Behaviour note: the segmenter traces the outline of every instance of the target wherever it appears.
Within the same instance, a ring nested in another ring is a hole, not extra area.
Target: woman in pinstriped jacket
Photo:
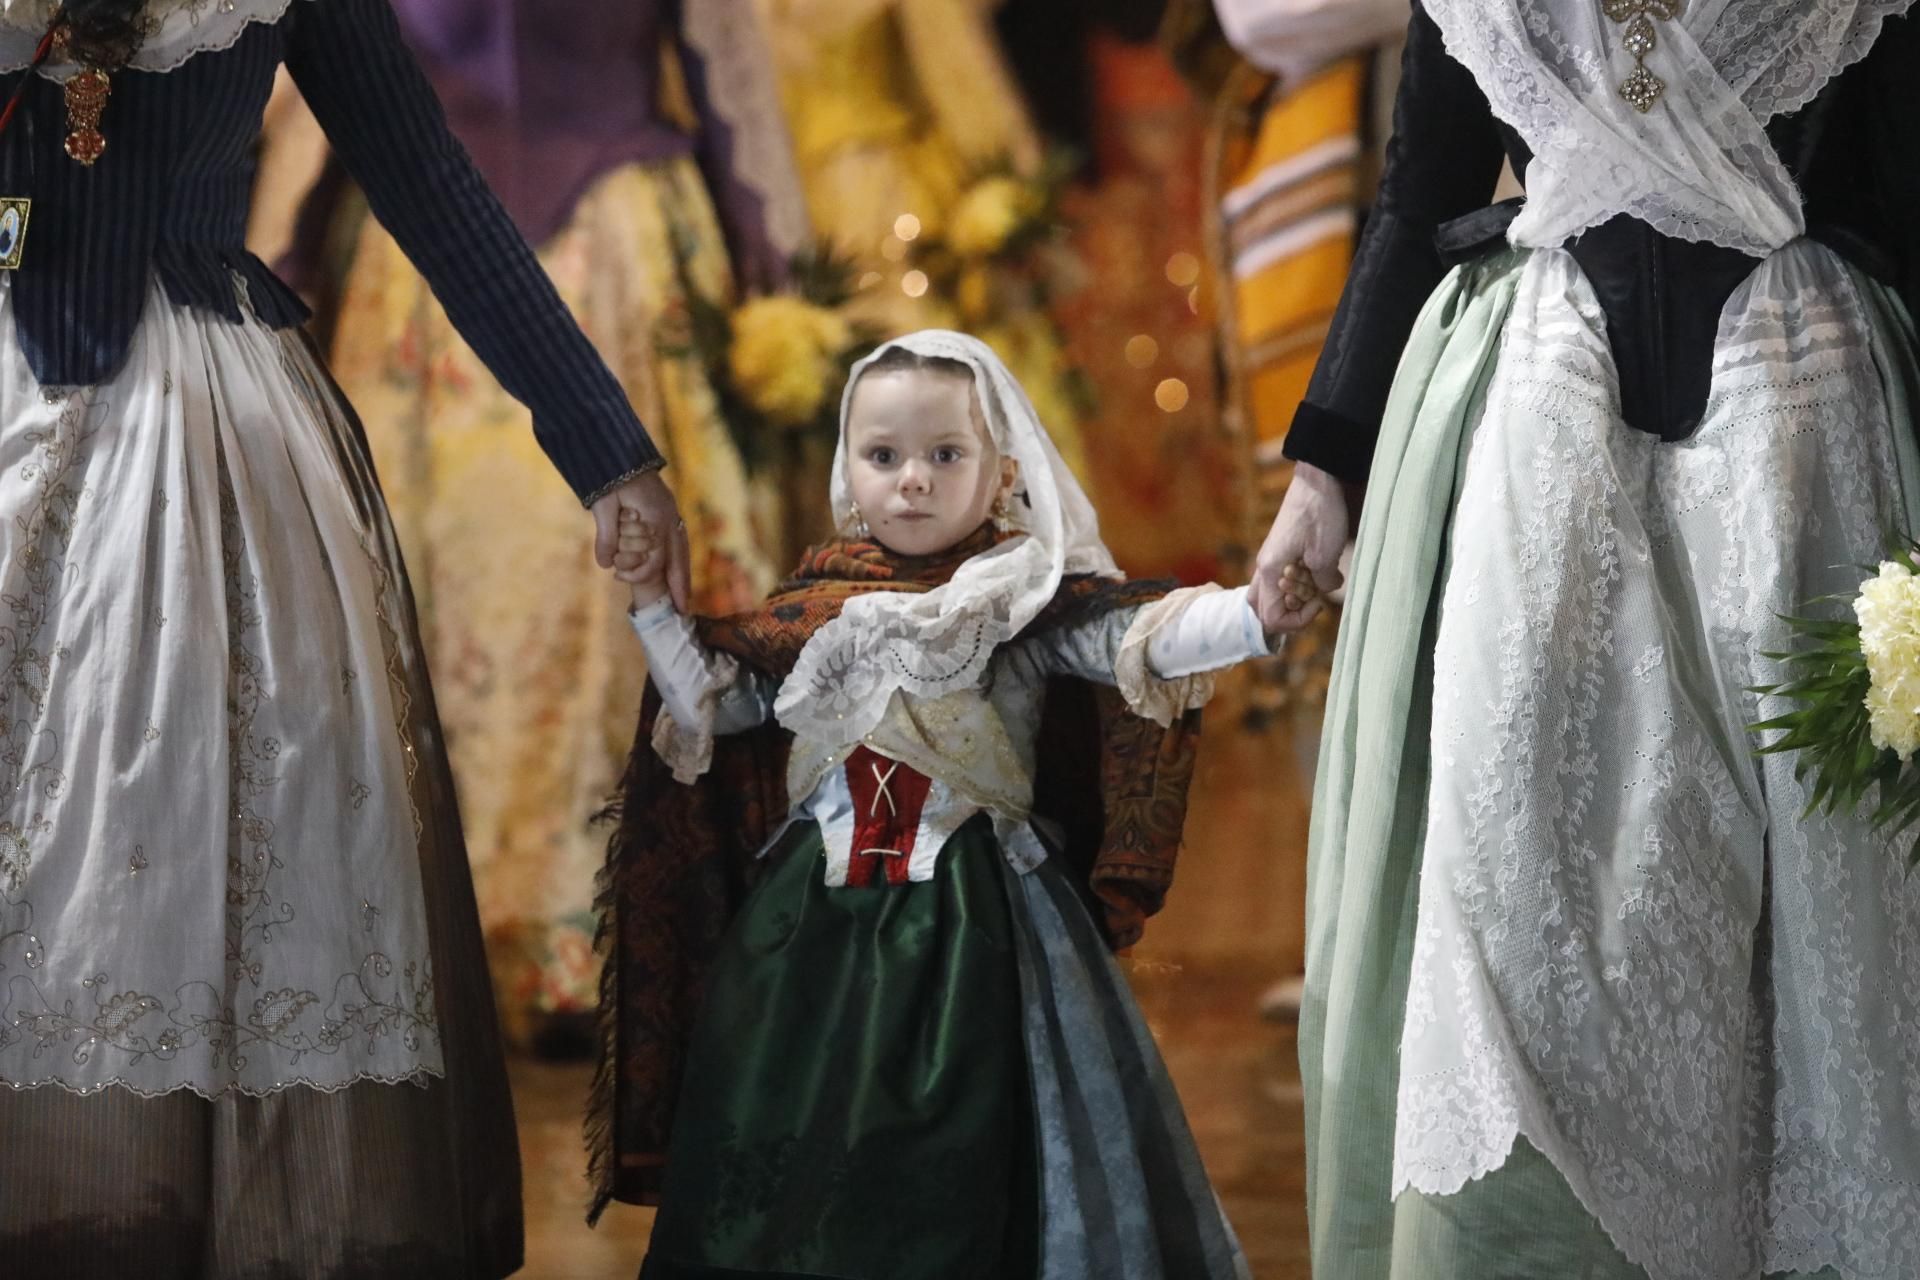
[[[13,1280],[115,1274],[219,1280],[503,1277],[521,1263],[516,1141],[461,835],[404,574],[357,423],[298,330],[305,309],[242,245],[257,128],[277,64],[284,60],[374,207],[431,282],[462,334],[509,390],[529,404],[546,454],[609,534],[622,506],[667,529],[676,520],[649,438],[459,146],[401,41],[387,0],[145,0],[0,1],[0,96],[16,100],[0,135],[0,206],[25,222],[0,292],[0,1252]]]

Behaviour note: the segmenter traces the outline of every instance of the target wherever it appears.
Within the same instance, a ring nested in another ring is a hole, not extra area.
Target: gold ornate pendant
[[[1635,58],[1636,68],[1619,87],[1620,95],[1641,114],[1649,113],[1663,95],[1667,85],[1646,67],[1645,60],[1658,46],[1658,30],[1654,22],[1674,21],[1684,12],[1685,0],[1602,0],[1603,11],[1608,19],[1625,25],[1624,39],[1625,49]]]
[[[111,83],[107,72],[88,66],[64,82],[64,95],[68,113],[69,131],[64,144],[68,156],[83,166],[92,166],[106,150],[106,141],[99,128],[100,120],[108,99]]]

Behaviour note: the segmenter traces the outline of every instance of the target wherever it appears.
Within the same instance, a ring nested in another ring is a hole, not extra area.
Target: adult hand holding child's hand
[[[653,528],[639,512],[629,510],[619,513],[618,532],[611,566],[617,579],[631,585],[633,593],[633,607],[637,609],[651,604],[670,593],[668,574],[669,551],[668,540]]]
[[[659,562],[645,571],[664,580],[664,590],[651,595],[648,602],[670,592],[677,610],[685,614],[689,608],[691,559],[685,524],[680,516],[675,499],[658,472],[648,472],[632,478],[599,499],[591,508],[596,524],[596,559],[602,568],[613,568],[617,579],[637,586],[641,580],[632,575],[653,562],[632,561],[632,568],[623,568],[617,561],[621,539],[629,535],[629,525],[634,522],[652,538]]]

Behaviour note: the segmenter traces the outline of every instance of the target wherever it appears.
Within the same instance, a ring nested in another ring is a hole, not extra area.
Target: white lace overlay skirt
[[[114,1083],[147,1095],[186,1088],[206,1096],[438,1075],[443,1064],[422,897],[410,700],[393,628],[402,595],[376,488],[347,420],[298,337],[173,308],[154,288],[125,367],[110,385],[61,393],[41,390],[18,353],[10,303],[0,300],[0,1084],[88,1091]]]
[[[1792,644],[1778,616],[1828,593],[1852,593],[1889,532],[1914,528],[1912,421],[1876,353],[1866,311],[1846,270],[1825,249],[1799,241],[1765,262],[1728,302],[1719,330],[1708,413],[1691,439],[1667,444],[1623,424],[1602,313],[1577,265],[1563,252],[1537,252],[1526,267],[1456,509],[1436,647],[1431,789],[1398,1104],[1394,1188],[1444,1195],[1501,1166],[1520,1134],[1546,1154],[1623,1251],[1655,1277],[1741,1277],[1834,1265],[1846,1276],[1920,1276],[1920,880],[1907,877],[1903,847],[1875,837],[1860,819],[1808,817],[1790,757],[1755,758],[1749,725],[1783,709],[1746,691],[1778,677],[1766,653]]]

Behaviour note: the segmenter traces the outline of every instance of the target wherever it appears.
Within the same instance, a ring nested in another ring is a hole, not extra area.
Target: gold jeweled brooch
[[[66,154],[83,166],[92,166],[106,150],[106,139],[98,127],[110,93],[110,79],[107,73],[95,67],[85,67],[64,83],[64,95],[68,114],[69,132],[64,143]]]
[[[106,140],[100,129],[100,122],[110,94],[111,82],[108,71],[83,59],[81,69],[64,82],[63,89],[68,118],[68,133],[64,141],[64,148],[68,156],[81,165],[91,167],[106,150]],[[69,44],[72,29],[58,19],[50,32],[56,57],[66,58],[72,54]]]
[[[1641,114],[1649,113],[1665,93],[1666,84],[1646,67],[1645,60],[1658,46],[1656,21],[1666,22],[1676,20],[1684,10],[1686,0],[1602,0],[1603,11],[1608,19],[1625,25],[1624,44],[1637,63],[1635,69],[1619,87],[1619,94]]]

